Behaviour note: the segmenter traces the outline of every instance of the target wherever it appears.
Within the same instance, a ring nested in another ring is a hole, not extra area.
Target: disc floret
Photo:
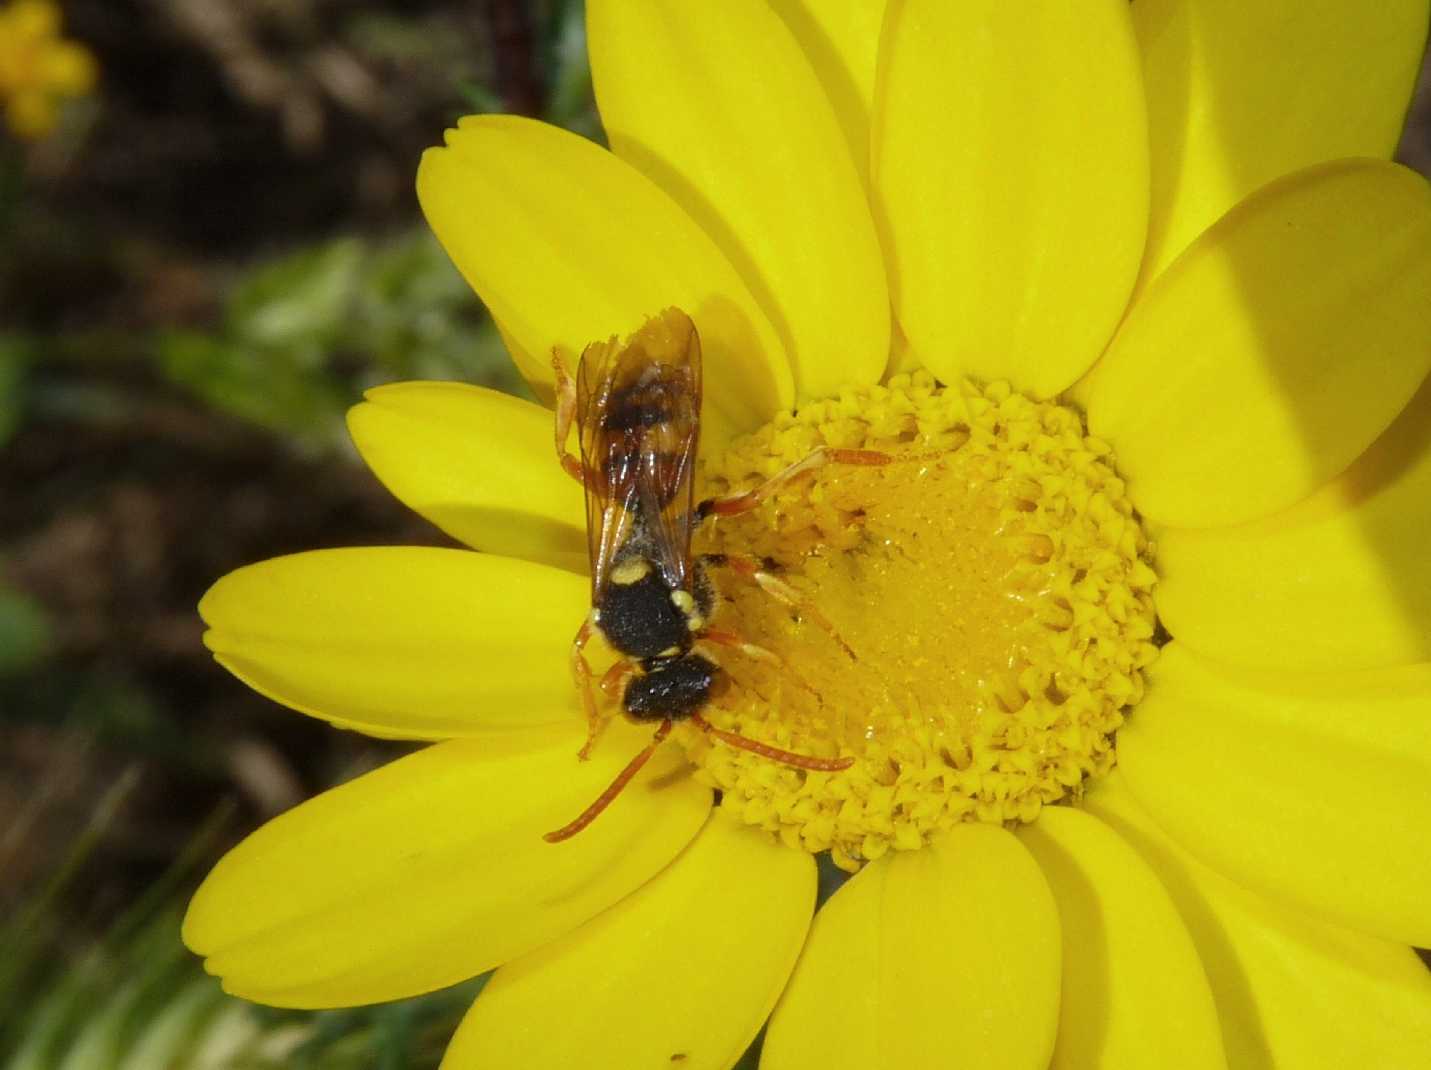
[[[764,508],[720,522],[704,533],[705,550],[769,559],[812,608],[803,616],[748,585],[726,591],[715,616],[737,623],[743,637],[777,654],[779,661],[728,661],[736,685],[707,712],[711,723],[787,750],[856,758],[850,770],[832,773],[788,769],[715,745],[697,732],[682,740],[729,810],[800,849],[831,852],[846,869],[895,849],[915,849],[959,821],[1026,822],[1114,766],[1114,733],[1143,690],[1142,670],[1155,658],[1152,551],[1104,442],[1085,433],[1080,414],[1065,405],[1032,400],[1001,383],[943,388],[922,372],[806,406],[707,456],[702,474],[707,494],[739,493],[822,445],[889,452],[897,462],[876,468],[832,466],[780,490]]]

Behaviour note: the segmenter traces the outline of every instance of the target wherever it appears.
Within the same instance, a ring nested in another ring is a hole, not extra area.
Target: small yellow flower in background
[[[847,772],[789,770],[691,731],[675,733],[613,806],[569,842],[542,841],[590,803],[650,735],[617,719],[582,763],[585,723],[565,663],[588,603],[582,494],[553,460],[549,410],[472,386],[413,382],[374,389],[349,418],[358,449],[395,495],[474,550],[352,549],[281,557],[224,577],[200,605],[216,658],[261,693],[345,728],[437,743],[283,814],[223,858],[190,905],[184,938],[232,993],[276,1006],[331,1007],[410,997],[500,966],[453,1040],[444,1067],[730,1067],[767,1020],[763,1068],[1424,1066],[1431,1047],[1431,978],[1410,947],[1431,945],[1431,556],[1431,188],[1389,161],[1427,33],[1428,4],[1219,0],[897,2],[588,0],[592,74],[612,152],[548,125],[510,117],[466,118],[419,167],[418,196],[439,238],[493,314],[520,369],[549,396],[551,351],[567,358],[674,305],[692,316],[704,350],[707,406],[697,493],[743,490],[818,445],[870,446],[905,456],[882,470],[826,468],[756,511],[703,532],[699,547],[771,557],[858,657],[813,623],[726,577],[715,622],[779,653],[784,671],[727,658],[736,685],[707,712],[712,722],[794,751],[854,757]],[[812,917],[822,850],[856,874]]]
[[[98,71],[93,56],[83,45],[60,37],[60,8],[49,0],[15,0],[0,9],[0,98],[9,132],[24,140],[37,140],[47,135],[55,125],[62,100],[87,94],[95,84]]]

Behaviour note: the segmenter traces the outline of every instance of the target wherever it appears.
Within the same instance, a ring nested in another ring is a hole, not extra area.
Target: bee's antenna
[[[666,718],[653,735],[651,742],[628,763],[601,795],[574,820],[560,829],[543,835],[543,839],[550,843],[558,843],[574,836],[586,828],[621,792],[650,758],[660,743],[666,739],[672,728],[672,721]]]
[[[697,712],[689,719],[702,730],[714,738],[730,746],[750,752],[785,765],[815,771],[837,772],[852,767],[855,759],[851,757],[827,759],[804,755],[788,751],[715,727]]]

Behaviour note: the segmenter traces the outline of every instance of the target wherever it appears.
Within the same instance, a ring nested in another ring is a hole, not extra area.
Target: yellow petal
[[[396,497],[452,536],[477,549],[583,571],[587,561],[582,490],[558,465],[553,444],[553,414],[544,408],[496,391],[459,383],[409,381],[366,391],[366,401],[348,412],[348,427],[355,443],[371,469]]]
[[[381,735],[436,738],[522,728],[580,718],[567,662],[570,643],[589,606],[588,580],[572,573],[535,564],[456,550],[410,547],[316,551],[272,559],[230,573],[211,588],[198,608],[209,628],[204,641],[223,665],[258,691],[301,712]]]
[[[222,859],[195,894],[184,923],[183,938],[230,992],[270,1005],[304,1007],[347,1006],[410,996],[467,978],[559,938],[635,890],[675,856],[699,829],[709,809],[710,793],[687,776],[680,749],[667,744],[605,813],[577,837],[553,846],[541,835],[564,824],[595,798],[649,736],[649,729],[614,723],[588,763],[575,757],[586,729],[583,724],[537,745],[505,739],[452,741],[427,748],[316,797],[263,826]]]
[[[868,183],[870,126],[879,46],[886,3],[843,0],[770,0],[772,6],[796,37],[834,109],[862,182]]]
[[[1431,805],[1431,663],[1351,673],[1288,674],[1220,671],[1174,642],[1148,670],[1148,694],[1118,736],[1118,759],[1128,786],[1161,827],[1201,859],[1251,889],[1297,903],[1307,911],[1397,942],[1431,947],[1431,854],[1425,848]]]
[[[1139,61],[1126,0],[1007,2],[1000,0],[905,0],[891,9],[884,28],[873,132],[875,207],[883,229],[896,315],[915,352],[942,379],[1005,379],[1042,397],[1053,395],[1077,379],[1099,355],[1122,314],[1142,256],[1147,208],[1147,146]]]
[[[1397,143],[1426,38],[1427,0],[1380,0],[1376,3],[1308,3],[1298,0],[1137,0],[1132,10],[1144,64],[1152,155],[1152,205],[1145,279],[1162,271],[1190,242],[1241,199],[1270,180],[1315,163],[1346,156],[1390,156]]]
[[[1409,948],[1339,928],[1258,897],[1203,866],[1174,844],[1137,805],[1117,773],[1098,782],[1088,793],[1086,806],[1134,845],[1158,872],[1193,935],[1213,988],[1229,1066],[1259,1070],[1293,1067],[1303,1070],[1345,1070],[1349,1067],[1398,1067],[1415,1065],[1431,1047],[1431,974]],[[1386,871],[1384,864],[1371,872],[1348,870],[1342,880],[1376,880]]]
[[[1350,464],[1396,417],[1431,369],[1431,190],[1424,178],[1398,165],[1370,160],[1342,160],[1301,172],[1261,189],[1206,233],[1150,287],[1132,310],[1094,375],[1088,409],[1091,430],[1113,442],[1136,504],[1147,515],[1166,524],[1194,527],[1240,523],[1294,503]]]
[[[1059,923],[1054,900],[1036,862],[1012,834],[989,825],[959,825],[943,841],[922,850],[888,855],[869,865],[839,890],[819,912],[807,947],[769,1026],[761,1070],[866,1070],[870,1067],[997,1067],[1003,1070],[1046,1067],[1053,1049],[1059,1010]]]
[[[543,360],[526,351],[499,319],[494,318],[493,322],[505,349],[541,404],[545,406],[554,407],[555,397],[554,377],[549,355]],[[575,368],[568,366],[574,372]]]
[[[1166,890],[1144,860],[1108,827],[1086,813],[1066,807],[1045,807],[1036,823],[1020,828],[1019,836],[1038,861],[1057,901],[1062,939],[1062,1004],[1052,1070],[1076,1070],[1161,1067],[1170,1070],[1216,1069],[1226,1067],[1215,1004],[1197,950]]]
[[[674,304],[687,312],[698,326],[704,355],[708,414],[727,425],[749,429],[793,402],[792,375],[782,344],[734,268],[704,232],[654,183],[601,147],[556,127],[511,116],[469,117],[447,133],[447,147],[425,151],[417,172],[419,203],[446,251],[521,351],[545,362],[555,348],[574,368],[576,356],[590,342],[632,333],[649,317]]]
[[[1388,431],[1352,468],[1297,506],[1267,520],[1235,528],[1203,530],[1168,529],[1159,535],[1157,600],[1160,615],[1173,634],[1194,649],[1229,664],[1300,669],[1356,668],[1431,660],[1431,556],[1425,552],[1426,531],[1431,530],[1431,378]]]
[[[442,1065],[445,1070],[494,1067],[581,1067],[590,1070],[628,1070],[633,1067],[679,1067],[683,1070],[726,1070],[734,1064],[760,1028],[785,983],[807,931],[814,906],[816,883],[813,856],[784,848],[717,812],[687,849],[667,869],[615,907],[568,935],[502,968],[489,983],[455,1035]]]
[[[798,394],[804,399],[828,396],[849,385],[874,383],[884,370],[889,347],[889,301],[880,248],[862,184],[828,100],[793,36],[765,0],[724,0],[719,4],[672,5],[654,0],[591,0],[587,7],[593,81],[602,119],[614,151],[666,190],[706,232],[736,266],[784,340],[794,366]]]

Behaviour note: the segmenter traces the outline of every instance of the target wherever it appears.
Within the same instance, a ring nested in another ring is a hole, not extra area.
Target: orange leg
[[[746,641],[734,633],[722,630],[707,628],[699,634],[698,641],[705,641],[716,645],[738,650],[748,657],[784,668],[784,664],[781,658],[768,649]]]
[[[804,679],[787,663],[774,652],[745,640],[735,633],[722,630],[708,628],[701,632],[697,641],[737,650],[747,657],[777,667],[782,675],[793,681],[799,687],[808,693],[823,707],[824,702],[821,694]]]
[[[738,494],[704,500],[697,507],[696,515],[699,520],[709,516],[735,516],[755,509],[786,484],[805,473],[831,463],[861,466],[883,466],[897,459],[891,454],[876,450],[858,449],[843,449],[822,445],[800,460],[793,463],[752,490]]]
[[[595,630],[590,615],[579,628],[573,641],[570,656],[571,671],[581,697],[588,722],[588,737],[577,756],[582,760],[587,760],[598,735],[605,722],[599,711],[592,685],[593,672],[584,655],[584,650]]]
[[[619,702],[624,694],[627,683],[630,679],[639,669],[638,663],[631,659],[625,658],[614,663],[603,676],[599,686],[605,695],[614,701]]]
[[[672,728],[672,721],[667,719],[660,724],[650,743],[629,762],[599,797],[570,823],[555,831],[544,834],[543,839],[550,843],[557,843],[570,838],[585,829],[621,792],[650,758],[660,743],[666,739]]]
[[[576,403],[576,390],[575,383],[555,349],[553,349],[552,364],[555,374],[556,401],[555,434],[556,453],[564,470],[581,484],[586,484],[581,461],[567,451],[566,444],[575,415]]]
[[[728,745],[792,767],[810,770],[834,772],[849,768],[855,762],[853,757],[825,759],[790,752],[713,726],[698,713],[691,716],[691,722],[714,738]]]
[[[764,592],[798,613],[801,617],[809,619],[828,634],[852,660],[858,660],[853,650],[840,635],[829,620],[794,588],[769,572],[754,558],[742,555],[728,554],[710,554],[702,557],[702,563],[708,566],[725,566],[738,575],[755,583]]]

